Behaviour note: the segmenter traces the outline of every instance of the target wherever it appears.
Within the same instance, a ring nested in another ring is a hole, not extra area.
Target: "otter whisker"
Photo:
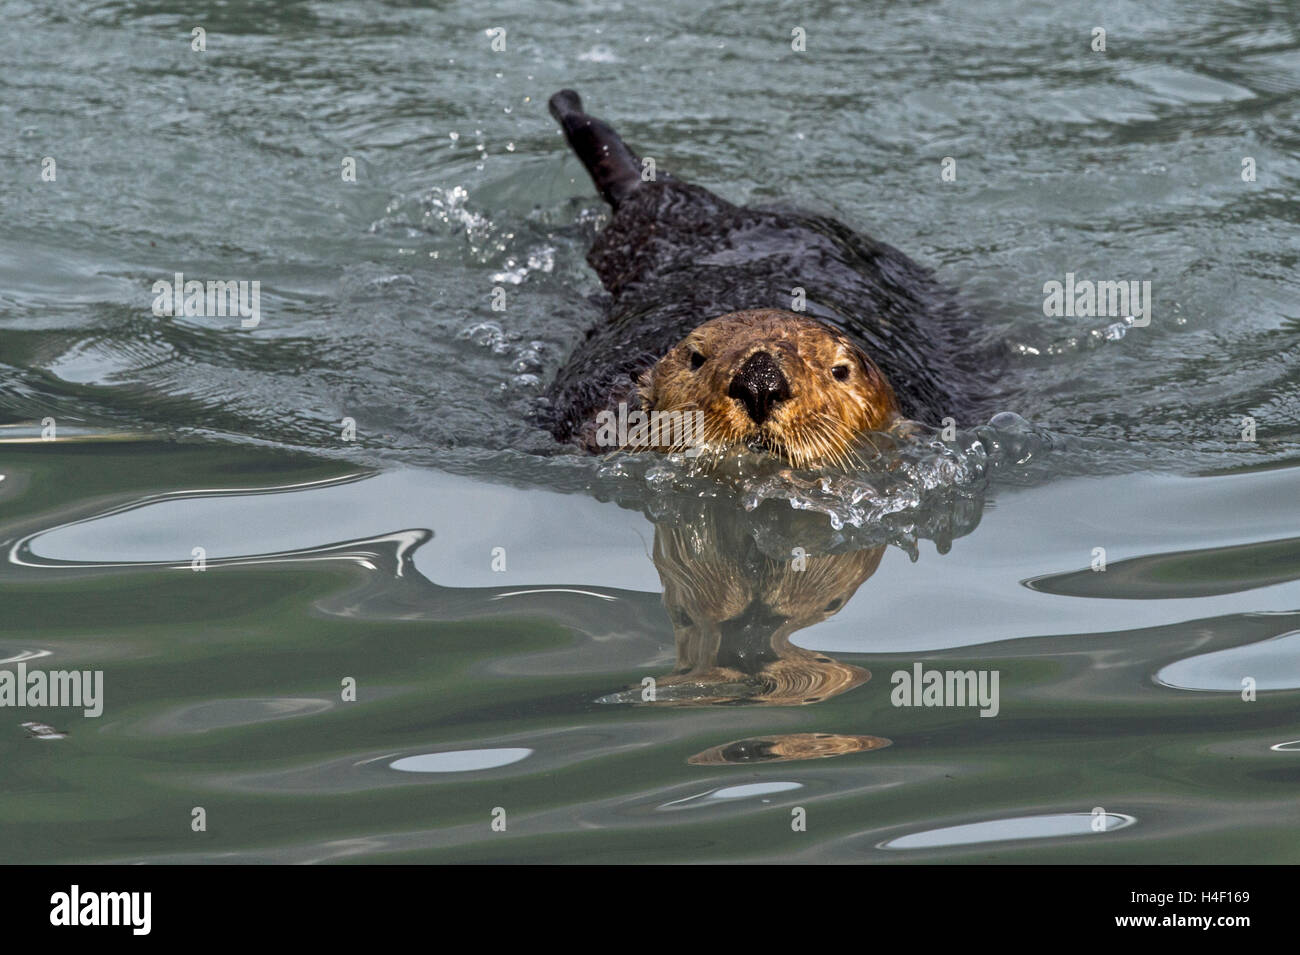
[[[820,428],[812,436],[813,445],[818,449],[822,457],[834,459],[834,449],[828,440],[828,437],[824,429]]]
[[[867,465],[854,449],[852,443],[853,434],[847,427],[843,421],[823,412],[818,411],[817,415],[830,429],[828,436],[833,440],[840,451],[849,455],[859,468],[866,469]],[[867,433],[856,435],[869,445],[878,457],[881,453]]]

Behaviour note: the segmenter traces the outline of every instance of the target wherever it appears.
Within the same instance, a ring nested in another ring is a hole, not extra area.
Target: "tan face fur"
[[[830,326],[796,313],[778,310],[755,310],[728,314],[701,324],[643,375],[638,386],[645,411],[703,413],[703,444],[726,448],[748,445],[766,450],[801,468],[850,463],[858,435],[885,428],[900,415],[892,389],[871,360],[859,348]]]

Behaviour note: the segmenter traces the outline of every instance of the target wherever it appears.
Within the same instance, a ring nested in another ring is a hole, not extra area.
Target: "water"
[[[1008,3],[784,6],[231,3],[200,19],[174,4],[3,4],[0,176],[0,658],[6,668],[103,670],[105,710],[0,708],[0,861],[795,861],[1296,862],[1300,741],[1300,500],[1300,308],[1296,307],[1300,162],[1300,10],[1290,3],[1110,3],[1055,9]],[[790,201],[837,216],[938,268],[984,318],[979,334],[1010,354],[1006,414],[945,441],[931,434],[893,451],[891,472],[790,478],[758,459],[706,476],[682,461],[559,455],[526,415],[600,304],[583,254],[606,214],[544,110],[547,95],[569,85],[661,167],[740,202]],[[1078,278],[1152,281],[1151,325],[1043,315],[1043,283]],[[152,315],[154,281],[185,277],[261,281],[261,321]],[[999,708],[894,706],[893,675],[923,669],[997,671]],[[808,31],[808,53],[789,50],[794,25]],[[1108,29],[1106,53],[1088,49],[1096,25]],[[942,158],[956,158],[956,181],[940,181]],[[192,27],[205,27],[207,51],[191,50]]]

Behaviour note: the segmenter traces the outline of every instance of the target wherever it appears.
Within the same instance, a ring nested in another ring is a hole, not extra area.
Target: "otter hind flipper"
[[[570,146],[586,168],[602,198],[615,208],[641,185],[641,161],[608,124],[585,113],[579,95],[573,90],[563,89],[549,99],[549,110],[562,128]]]

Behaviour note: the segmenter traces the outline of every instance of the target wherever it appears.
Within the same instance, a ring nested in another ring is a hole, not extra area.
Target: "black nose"
[[[727,396],[740,400],[755,423],[760,424],[767,419],[773,407],[779,402],[790,398],[789,384],[771,355],[763,351],[758,351],[748,359],[733,378]]]

